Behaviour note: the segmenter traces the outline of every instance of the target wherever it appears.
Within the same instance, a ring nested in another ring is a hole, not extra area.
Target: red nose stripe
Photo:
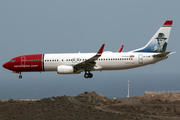
[[[44,67],[43,56],[43,54],[35,54],[31,55],[25,55],[16,57],[11,60],[15,60],[12,62],[11,61],[4,64],[3,67],[10,70],[18,72],[28,72],[39,71],[43,71]]]
[[[21,71],[43,71],[43,63],[44,65],[43,60],[43,54],[34,54],[32,55],[28,55],[20,56],[21,62],[21,69],[20,67]]]

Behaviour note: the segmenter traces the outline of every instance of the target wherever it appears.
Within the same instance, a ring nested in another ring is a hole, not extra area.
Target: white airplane
[[[134,50],[127,52],[122,52],[123,46],[117,51],[119,52],[112,52],[108,51],[104,52],[103,51],[105,44],[102,45],[100,49],[97,53],[73,53],[65,54],[67,53],[59,54],[42,54],[24,55],[16,57],[12,59],[8,62],[4,64],[3,63],[3,67],[10,70],[14,73],[20,73],[19,78],[21,79],[22,77],[21,72],[38,72],[55,71],[59,74],[78,74],[84,71],[85,71],[84,77],[87,78],[92,78],[93,74],[89,72],[93,71],[112,70],[121,70],[134,68],[156,63],[162,60],[166,59],[171,52],[166,52],[166,49],[173,21],[171,20],[167,20],[160,28],[145,46],[139,49]]]

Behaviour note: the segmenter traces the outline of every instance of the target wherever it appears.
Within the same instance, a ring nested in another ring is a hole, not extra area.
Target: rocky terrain
[[[98,94],[94,92],[86,92],[75,97],[65,96],[54,97],[50,98],[46,98],[39,100],[15,100],[11,99],[7,100],[0,100],[0,120],[87,120],[127,120],[180,120],[180,94],[168,94],[150,95],[138,96],[130,98],[110,99],[102,95]]]

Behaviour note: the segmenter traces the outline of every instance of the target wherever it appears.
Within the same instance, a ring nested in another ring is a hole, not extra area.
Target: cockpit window
[[[15,60],[10,60],[10,62],[15,62]]]

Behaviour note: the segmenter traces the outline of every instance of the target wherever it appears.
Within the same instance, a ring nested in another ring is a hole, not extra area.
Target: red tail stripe
[[[169,20],[167,21],[162,25],[172,25],[173,21],[171,20]]]

